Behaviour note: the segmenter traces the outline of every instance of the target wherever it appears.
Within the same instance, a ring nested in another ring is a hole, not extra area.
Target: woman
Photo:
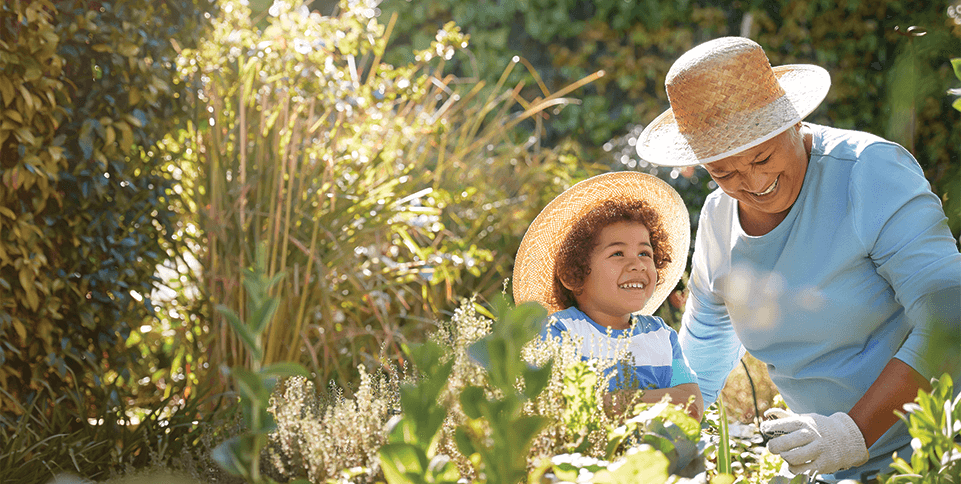
[[[820,473],[825,480],[856,479],[866,481],[889,467],[892,452],[909,459],[911,437],[894,413],[944,371],[959,375],[958,369],[933,360],[926,348],[934,330],[960,331],[961,257],[941,206],[912,155],[899,145],[871,135],[801,122],[823,100],[831,83],[829,73],[816,65],[771,66],[761,47],[749,39],[727,36],[697,46],[678,58],[667,75],[666,88],[671,107],[644,130],[636,144],[640,157],[652,163],[673,166],[703,165],[720,188],[708,197],[701,212],[680,338],[682,349],[696,373],[706,406],[715,401],[729,373],[746,350],[765,364],[791,411],[770,410],[761,430],[776,434],[767,447],[785,459],[792,473]]]

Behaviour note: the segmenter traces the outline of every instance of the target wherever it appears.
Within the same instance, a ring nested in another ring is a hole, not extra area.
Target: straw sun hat
[[[575,222],[605,200],[645,200],[657,213],[667,238],[667,251],[671,259],[667,266],[659,271],[660,283],[640,313],[647,315],[652,314],[663,302],[679,281],[686,263],[690,241],[689,214],[681,197],[670,185],[654,176],[637,172],[610,172],[577,183],[551,201],[532,222],[519,247],[513,272],[513,295],[516,303],[536,300],[551,313],[564,309],[555,301],[553,291],[554,267],[557,252]]]
[[[696,46],[677,59],[666,76],[665,86],[671,107],[649,124],[636,141],[636,150],[641,159],[658,165],[685,166],[708,163],[722,159],[763,143],[802,120],[820,104],[830,87],[830,74],[819,66],[803,64],[772,67],[762,48],[750,39],[739,37],[723,37]]]

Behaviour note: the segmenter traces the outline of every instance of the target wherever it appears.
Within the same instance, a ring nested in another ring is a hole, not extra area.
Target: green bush
[[[162,360],[125,345],[130,335],[156,318],[150,296],[155,287],[156,267],[168,258],[167,250],[176,245],[177,219],[170,207],[174,177],[154,152],[154,146],[183,116],[184,89],[174,87],[173,42],[189,46],[199,35],[207,2],[177,1],[158,3],[144,1],[88,2],[62,0],[37,2],[7,1],[0,10],[0,63],[5,74],[0,84],[4,105],[0,135],[3,151],[0,229],[0,286],[14,294],[0,306],[0,331],[6,343],[0,349],[0,382],[15,398],[29,401],[44,381],[55,390],[78,390],[115,408],[124,395],[137,394],[137,379],[165,370]]]
[[[12,0],[0,4],[0,180],[0,293],[0,416],[2,423],[0,481],[41,482],[58,470],[69,470],[93,477],[105,477],[127,465],[142,465],[151,459],[152,446],[174,441],[182,431],[164,427],[164,420],[180,427],[174,407],[200,405],[196,387],[193,400],[184,400],[185,379],[172,370],[170,345],[179,339],[178,352],[191,348],[191,334],[175,324],[166,335],[140,329],[159,320],[150,297],[158,286],[157,267],[167,261],[178,241],[173,173],[158,156],[154,144],[183,119],[186,90],[174,84],[176,47],[192,45],[203,32],[204,16],[213,6],[207,1],[175,0],[157,3],[145,1]]]

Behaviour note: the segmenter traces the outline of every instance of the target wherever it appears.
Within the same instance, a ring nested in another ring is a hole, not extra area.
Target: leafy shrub
[[[216,419],[216,404],[203,398],[204,388],[194,387],[194,399],[184,399],[185,380],[171,370],[173,341],[181,354],[194,346],[183,327],[168,327],[174,337],[140,329],[158,321],[151,296],[156,286],[156,270],[177,242],[177,218],[169,205],[174,197],[172,175],[152,146],[183,118],[184,88],[174,84],[174,45],[190,46],[203,32],[203,15],[211,9],[211,2],[187,0],[156,2],[139,1],[15,0],[0,4],[0,152],[0,289],[6,296],[0,304],[0,456],[0,481],[39,482],[61,469],[100,479],[128,465],[145,465],[152,460],[176,457],[199,407],[206,407]]]
[[[186,47],[196,40],[210,3],[185,0],[159,3],[136,0],[109,2],[69,0],[15,1],[0,6],[0,67],[5,73],[0,86],[4,106],[0,136],[2,182],[0,189],[0,286],[13,295],[0,304],[0,334],[5,342],[0,349],[0,383],[15,400],[29,402],[41,395],[46,384],[56,392],[78,391],[87,396],[76,410],[83,420],[94,402],[107,402],[107,407],[119,407],[125,397],[137,394],[137,380],[146,376],[159,380],[166,370],[163,358],[125,345],[130,335],[156,318],[150,296],[154,289],[156,269],[176,242],[176,217],[169,207],[173,178],[151,149],[182,117],[183,90],[174,86],[172,37]],[[5,398],[0,405],[5,412],[23,410]],[[154,405],[163,396],[152,396]]]

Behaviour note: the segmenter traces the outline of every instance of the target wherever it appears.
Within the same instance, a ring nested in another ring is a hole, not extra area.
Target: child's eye
[[[640,252],[639,255],[643,257],[653,257],[653,256],[652,252],[646,250]]]
[[[619,257],[623,256],[623,252],[621,251],[615,251],[609,256],[614,257]]]

